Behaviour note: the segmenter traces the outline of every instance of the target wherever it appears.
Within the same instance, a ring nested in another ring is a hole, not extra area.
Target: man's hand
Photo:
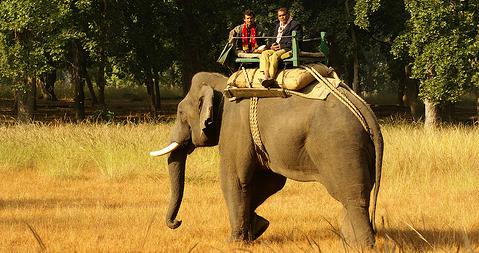
[[[281,48],[280,44],[276,43],[273,43],[271,47],[272,50],[277,51],[281,49]]]
[[[254,53],[261,53],[265,50],[266,46],[267,45],[262,45],[260,46],[256,49],[252,52]]]

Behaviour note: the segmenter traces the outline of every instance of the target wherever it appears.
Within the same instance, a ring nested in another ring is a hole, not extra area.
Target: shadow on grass
[[[424,229],[392,228],[387,228],[379,229],[377,236],[377,245],[379,252],[397,252],[386,249],[399,249],[399,252],[431,252],[442,251],[447,252],[452,249],[458,252],[476,252],[479,242],[479,230],[477,229],[470,231],[459,230],[451,228],[447,229],[442,228],[440,229],[432,227]],[[306,233],[299,231],[293,231],[285,234],[267,235],[259,239],[256,243],[263,244],[282,244],[288,242],[294,242],[299,245],[304,243],[312,248],[319,248],[322,241],[338,240],[340,242],[344,242],[337,228],[333,228],[328,231],[322,230],[312,230]],[[343,244],[345,252],[349,252],[350,248]],[[353,249],[351,252],[355,252]]]
[[[437,229],[433,228],[419,229],[396,229],[387,228],[378,231],[378,237],[382,238],[386,241],[391,241],[399,248],[403,250],[413,250],[422,252],[425,251],[437,250],[443,248],[469,249],[473,253],[475,248],[479,243],[479,230],[476,229],[471,231],[458,230],[453,228],[447,229]]]

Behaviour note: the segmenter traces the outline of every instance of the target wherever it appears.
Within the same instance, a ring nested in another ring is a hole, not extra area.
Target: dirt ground
[[[155,117],[150,113],[148,105],[146,101],[130,100],[124,99],[122,100],[107,101],[107,112],[102,114],[100,107],[92,105],[91,101],[86,100],[85,107],[87,120],[93,122],[103,121],[124,122],[161,121],[167,121],[172,119],[176,113],[177,105],[182,99],[163,99],[159,115]],[[42,99],[38,99],[36,105],[36,109],[34,113],[34,121],[46,123],[51,122],[75,122],[75,117],[74,104],[73,100],[66,100],[50,101]],[[374,104],[370,105],[380,121],[391,121],[398,120],[413,121],[408,107],[395,104],[382,105]],[[473,124],[474,120],[477,119],[475,108],[472,106],[455,106],[452,117],[444,119],[456,123]],[[7,123],[15,123],[15,100],[0,98],[0,122]]]

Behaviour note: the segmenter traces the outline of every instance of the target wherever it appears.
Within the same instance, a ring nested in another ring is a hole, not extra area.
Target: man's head
[[[277,12],[278,18],[278,19],[282,25],[286,24],[290,16],[289,12],[287,8],[281,7],[283,8],[279,8]]]
[[[254,25],[255,22],[254,17],[254,12],[252,10],[248,9],[249,10],[245,10],[243,14],[245,25],[246,23],[247,27],[249,27],[253,25]]]

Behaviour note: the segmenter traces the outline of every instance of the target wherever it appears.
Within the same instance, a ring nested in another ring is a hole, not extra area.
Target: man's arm
[[[236,53],[238,53],[238,51],[242,51],[241,44],[241,40],[239,39],[235,39],[232,37],[240,37],[241,33],[241,25],[239,25],[235,27],[235,28],[230,31],[229,36],[228,42],[233,44],[235,49]]]
[[[232,41],[236,39],[233,39],[233,37],[238,37],[238,26],[236,26],[236,27],[231,30],[230,29],[228,41],[230,43],[234,42]]]
[[[289,30],[284,36],[290,36],[292,35],[292,31],[296,31],[296,38],[298,42],[302,41],[303,37],[303,31],[302,27],[300,23],[294,20],[292,22],[291,20],[290,26],[291,26]],[[291,50],[292,46],[292,38],[283,38],[282,42],[282,49],[286,49],[286,51]]]

